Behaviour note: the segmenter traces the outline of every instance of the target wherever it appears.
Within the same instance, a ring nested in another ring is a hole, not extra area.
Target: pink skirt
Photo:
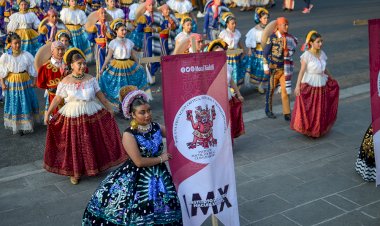
[[[336,120],[338,107],[339,95],[339,86],[337,81],[329,78],[324,87],[313,87],[306,83],[301,83],[301,94],[296,97],[290,127],[294,130],[305,135],[312,137],[319,137],[327,133],[331,128]]]

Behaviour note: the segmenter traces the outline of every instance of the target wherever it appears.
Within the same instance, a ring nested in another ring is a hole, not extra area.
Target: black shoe
[[[285,121],[290,121],[291,119],[291,115],[289,114],[285,114],[284,117]]]
[[[277,117],[272,113],[274,112],[266,112],[266,116],[269,118],[274,119]]]

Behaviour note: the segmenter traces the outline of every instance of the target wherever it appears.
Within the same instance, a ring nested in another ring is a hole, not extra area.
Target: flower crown
[[[137,98],[141,98],[145,100],[146,101],[150,100],[149,99],[148,95],[143,91],[142,90],[138,90],[137,87],[133,86],[128,86],[124,88],[121,89],[124,89],[124,92],[128,92],[125,96],[122,101],[122,107],[123,115],[128,119],[132,118],[131,117],[131,105],[133,101]]]

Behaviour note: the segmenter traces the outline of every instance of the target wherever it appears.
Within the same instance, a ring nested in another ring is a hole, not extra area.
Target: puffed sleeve
[[[95,93],[99,92],[100,91],[101,91],[100,87],[96,79],[94,78],[93,77],[92,81]]]
[[[79,13],[80,19],[80,24],[83,25],[87,23],[87,17],[85,13],[81,10],[76,10],[79,11],[80,15]]]
[[[33,27],[36,31],[37,30],[41,21],[39,20],[35,13],[30,12],[31,16],[32,14],[33,22]]]
[[[226,35],[226,31],[224,30],[219,34],[219,38],[221,38],[221,39],[225,40]]]
[[[62,97],[62,98],[66,98],[68,96],[67,93],[66,86],[68,86],[64,83],[60,82],[58,85],[56,93],[56,95]]]
[[[321,51],[321,56],[322,60],[327,61],[328,58],[324,51]]]
[[[7,59],[7,55],[5,52],[0,58],[0,78],[5,78],[8,74],[8,68],[6,66],[8,61]]]
[[[9,22],[7,26],[7,31],[10,32],[15,32],[18,27],[18,14],[20,13],[14,13],[16,14],[12,14],[9,18]]]
[[[248,33],[247,32],[246,37],[245,44],[247,48],[256,48],[255,34],[254,30],[256,29],[253,28],[251,29],[250,29]]]
[[[305,51],[300,57],[300,61],[302,62],[303,60],[303,62],[308,63],[310,58],[310,53],[307,51]]]
[[[127,39],[125,40],[127,40],[127,44],[128,48],[133,49],[134,45],[135,45],[131,40]]]
[[[116,46],[115,45],[115,41],[113,40],[109,43],[108,48],[114,51]]]
[[[26,57],[26,60],[28,62],[24,62],[28,64],[27,68],[28,74],[33,77],[37,77],[37,72],[34,66],[34,59],[33,55],[32,55],[28,52],[27,51],[23,51],[23,55],[24,53]]]

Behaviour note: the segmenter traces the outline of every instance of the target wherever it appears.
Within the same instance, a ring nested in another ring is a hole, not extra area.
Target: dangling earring
[[[136,120],[134,119],[132,119],[130,123],[131,128],[134,130],[136,130],[138,128],[138,124]]]

